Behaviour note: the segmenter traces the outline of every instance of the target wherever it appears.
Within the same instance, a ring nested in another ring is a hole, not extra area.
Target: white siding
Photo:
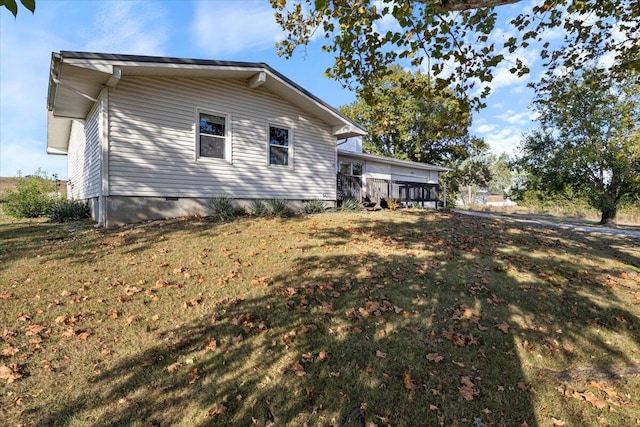
[[[86,199],[98,197],[101,189],[100,166],[100,123],[101,103],[97,102],[93,107],[85,121],[76,120],[72,122],[68,153],[68,197],[72,199]]]
[[[116,88],[109,91],[109,195],[177,197],[207,197],[218,194],[227,194],[237,198],[261,198],[322,199],[335,200],[335,138],[331,134],[331,127],[310,116],[278,97],[261,88],[249,89],[245,82],[208,79],[129,77],[122,79]],[[230,126],[232,151],[231,162],[217,159],[196,159],[195,146],[196,109],[229,114],[231,121]],[[290,127],[293,132],[290,153],[291,167],[267,166],[268,127],[269,123]]]
[[[390,164],[386,164],[372,161],[366,161],[365,168],[365,175],[373,178],[411,182],[429,183],[438,184],[438,172]]]

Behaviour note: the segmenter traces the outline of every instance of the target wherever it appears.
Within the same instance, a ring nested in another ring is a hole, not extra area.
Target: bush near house
[[[90,218],[90,210],[88,205],[84,202],[76,200],[59,200],[53,202],[49,208],[48,212],[48,216],[51,221],[61,223],[65,222],[78,221],[84,219]]]
[[[61,199],[56,190],[56,184],[48,178],[45,172],[38,170],[35,174],[19,179],[15,182],[16,190],[11,189],[7,190],[3,209],[6,214],[13,217],[22,218],[34,218],[47,216],[51,205]]]

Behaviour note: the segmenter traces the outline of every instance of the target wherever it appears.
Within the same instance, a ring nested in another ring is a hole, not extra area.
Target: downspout
[[[116,87],[122,77],[122,73],[121,68],[117,66],[113,66],[111,75],[106,83],[100,95],[101,108],[100,121],[100,125],[101,133],[100,138],[101,160],[101,194],[99,200],[102,226],[109,226],[107,202],[110,195],[109,162],[110,147],[109,116],[109,99],[110,91]]]

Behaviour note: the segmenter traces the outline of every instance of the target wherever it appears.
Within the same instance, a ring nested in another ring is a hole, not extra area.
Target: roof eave
[[[384,163],[416,168],[426,170],[441,172],[443,173],[452,171],[453,169],[449,168],[426,163],[414,162],[381,156],[338,149],[338,154],[347,157],[352,157]]]

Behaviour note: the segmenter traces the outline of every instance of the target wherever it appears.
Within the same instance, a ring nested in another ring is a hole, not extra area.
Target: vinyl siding
[[[100,163],[100,123],[101,103],[97,102],[93,107],[85,121],[76,120],[72,122],[68,154],[68,198],[81,200],[99,197],[101,189]]]
[[[251,89],[242,81],[186,78],[125,77],[109,93],[109,187],[111,195],[177,197],[206,197],[223,194],[239,198],[335,199],[335,175],[336,141],[331,132],[331,127],[310,116],[278,97],[261,88]],[[232,150],[230,161],[206,158],[196,159],[196,115],[198,111],[229,114],[230,120],[228,124]],[[291,167],[271,166],[267,164],[268,124],[288,127],[293,133],[289,152]]]

